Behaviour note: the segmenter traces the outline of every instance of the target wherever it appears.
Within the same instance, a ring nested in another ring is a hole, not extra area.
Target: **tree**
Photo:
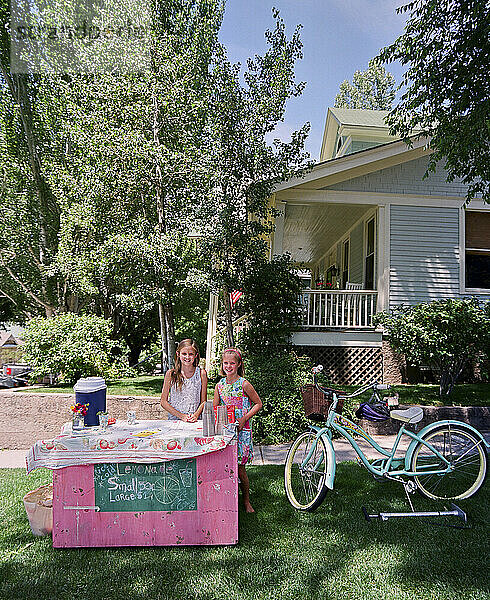
[[[369,63],[368,68],[364,71],[357,70],[354,74],[352,83],[345,79],[340,85],[339,92],[335,98],[335,108],[367,109],[382,110],[390,110],[395,96],[395,77],[390,73],[376,60],[372,59]]]
[[[284,22],[274,9],[275,29],[265,33],[269,47],[265,54],[248,60],[247,69],[242,75],[246,85],[242,85],[239,65],[231,65],[223,48],[217,55],[212,73],[211,92],[206,130],[209,144],[205,151],[210,179],[205,200],[202,204],[200,226],[203,237],[202,247],[211,259],[210,268],[212,285],[216,291],[221,291],[224,300],[228,345],[234,345],[231,307],[228,296],[233,289],[244,289],[245,275],[266,256],[265,236],[271,231],[270,211],[268,201],[275,184],[294,175],[298,175],[306,168],[308,155],[303,152],[304,143],[309,130],[309,123],[292,135],[289,144],[275,139],[273,146],[268,144],[266,138],[283,119],[287,100],[302,93],[304,84],[294,82],[294,62],[302,56],[302,46],[297,28],[289,41],[286,35]]]
[[[490,81],[488,77],[490,16],[487,2],[479,0],[415,0],[397,10],[409,13],[404,33],[389,46],[382,50],[378,58],[385,62],[399,61],[408,68],[403,77],[401,87],[404,91],[400,101],[388,118],[392,133],[400,135],[409,143],[411,132],[419,127],[418,137],[428,137],[432,151],[427,171],[434,170],[437,162],[443,159],[449,181],[459,178],[468,185],[467,202],[480,193],[486,202],[490,202]]]
[[[60,209],[58,202],[45,176],[44,167],[58,152],[57,142],[53,140],[53,132],[41,117],[37,107],[44,103],[49,93],[49,87],[43,87],[43,79],[38,75],[31,73],[12,73],[10,68],[9,3],[5,0],[0,0],[0,205],[2,217],[0,221],[0,291],[12,304],[14,312],[22,319],[34,314],[53,315],[60,304],[60,294],[63,284],[52,268],[53,260],[57,252]]]
[[[388,340],[395,350],[404,354],[411,364],[428,364],[436,367],[440,373],[440,396],[449,395],[465,366],[483,355],[490,356],[490,303],[484,304],[475,299],[449,299],[410,306],[399,306],[390,313],[378,313],[373,319],[373,323],[382,325],[387,333]]]
[[[240,344],[248,355],[269,356],[278,352],[289,345],[292,332],[298,327],[300,319],[301,297],[301,284],[299,278],[293,270],[293,266],[288,255],[275,257],[270,261],[264,260],[253,265],[251,270],[247,274],[244,281],[244,288],[246,292],[241,300],[241,308],[247,316],[247,327],[241,335]]]
[[[223,12],[222,0],[163,0],[150,8],[152,19],[145,45],[148,59],[146,71],[89,74],[72,73],[61,76],[32,75],[18,76],[32,83],[28,96],[39,132],[49,131],[49,136],[33,146],[39,151],[42,178],[59,208],[60,218],[50,220],[54,243],[45,265],[36,257],[39,253],[31,240],[42,239],[39,211],[33,200],[32,174],[26,173],[27,151],[17,142],[20,121],[15,98],[7,86],[1,86],[9,135],[2,139],[3,174],[2,205],[8,218],[0,223],[0,258],[5,257],[5,270],[0,269],[0,294],[22,310],[27,303],[27,317],[39,312],[38,306],[50,314],[66,311],[95,313],[113,321],[115,334],[124,336],[131,346],[133,362],[148,338],[130,324],[142,320],[152,325],[155,306],[160,308],[165,354],[173,357],[175,305],[184,290],[193,285],[186,279],[195,256],[185,235],[191,227],[193,202],[204,186],[198,182],[206,176],[199,159],[199,142],[203,129],[209,66]],[[39,291],[46,278],[49,303]],[[8,39],[3,56],[8,74]],[[60,10],[71,10],[68,2]],[[30,291],[34,299],[25,302]]]
[[[72,384],[83,376],[103,376],[109,378],[119,377],[127,372],[127,364],[125,359],[126,349],[111,338],[112,322],[93,315],[76,315],[72,312],[48,318],[38,317],[29,321],[23,333],[23,359],[32,366],[32,377],[43,377],[53,373],[57,375],[60,381],[66,381]]]

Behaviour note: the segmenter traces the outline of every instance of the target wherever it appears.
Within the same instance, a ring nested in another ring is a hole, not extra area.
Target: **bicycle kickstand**
[[[467,523],[467,515],[462,509],[453,503],[450,504],[450,510],[440,511],[415,511],[409,495],[416,487],[414,483],[410,481],[403,483],[406,496],[412,512],[382,512],[371,514],[368,512],[367,508],[363,506],[362,509],[365,519],[369,522],[374,519],[382,521],[386,521],[391,518],[412,517],[431,517],[454,516],[458,517],[463,520],[465,526]]]

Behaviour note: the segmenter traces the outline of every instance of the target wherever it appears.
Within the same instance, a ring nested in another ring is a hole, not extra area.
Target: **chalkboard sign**
[[[95,505],[99,506],[101,512],[185,511],[197,511],[197,492],[196,459],[192,459],[183,459],[151,464],[123,463],[94,464]]]

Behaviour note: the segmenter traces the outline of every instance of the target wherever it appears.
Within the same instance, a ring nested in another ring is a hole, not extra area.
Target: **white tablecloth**
[[[37,468],[43,467],[54,469],[84,464],[133,462],[138,463],[146,463],[195,457],[224,448],[235,439],[235,430],[233,426],[229,427],[224,435],[204,438],[202,432],[202,420],[195,423],[186,423],[182,421],[139,421],[134,425],[129,425],[126,421],[118,420],[114,425],[108,426],[104,433],[100,427],[88,427],[78,432],[72,430],[70,422],[63,426],[61,435],[53,439],[37,441],[30,449],[26,458],[28,473]]]

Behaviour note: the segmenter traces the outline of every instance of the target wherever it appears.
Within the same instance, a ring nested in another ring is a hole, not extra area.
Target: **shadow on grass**
[[[395,520],[382,523],[366,523],[360,510],[364,504],[372,510],[406,510],[407,506],[402,487],[391,482],[376,482],[354,463],[342,463],[338,467],[335,492],[329,492],[323,504],[313,514],[294,511],[285,498],[282,466],[261,466],[248,468],[256,514],[249,515],[239,511],[239,545],[232,547],[138,548],[53,550],[50,538],[32,538],[21,501],[23,494],[49,476],[44,473],[27,478],[21,470],[10,470],[0,489],[0,598],[31,600],[135,598],[146,600],[181,599],[261,599],[360,598],[364,599],[449,598],[487,598],[488,484],[477,497],[460,504],[471,517],[472,528],[461,530],[435,526],[427,520]],[[434,503],[414,497],[417,509],[434,510]]]

